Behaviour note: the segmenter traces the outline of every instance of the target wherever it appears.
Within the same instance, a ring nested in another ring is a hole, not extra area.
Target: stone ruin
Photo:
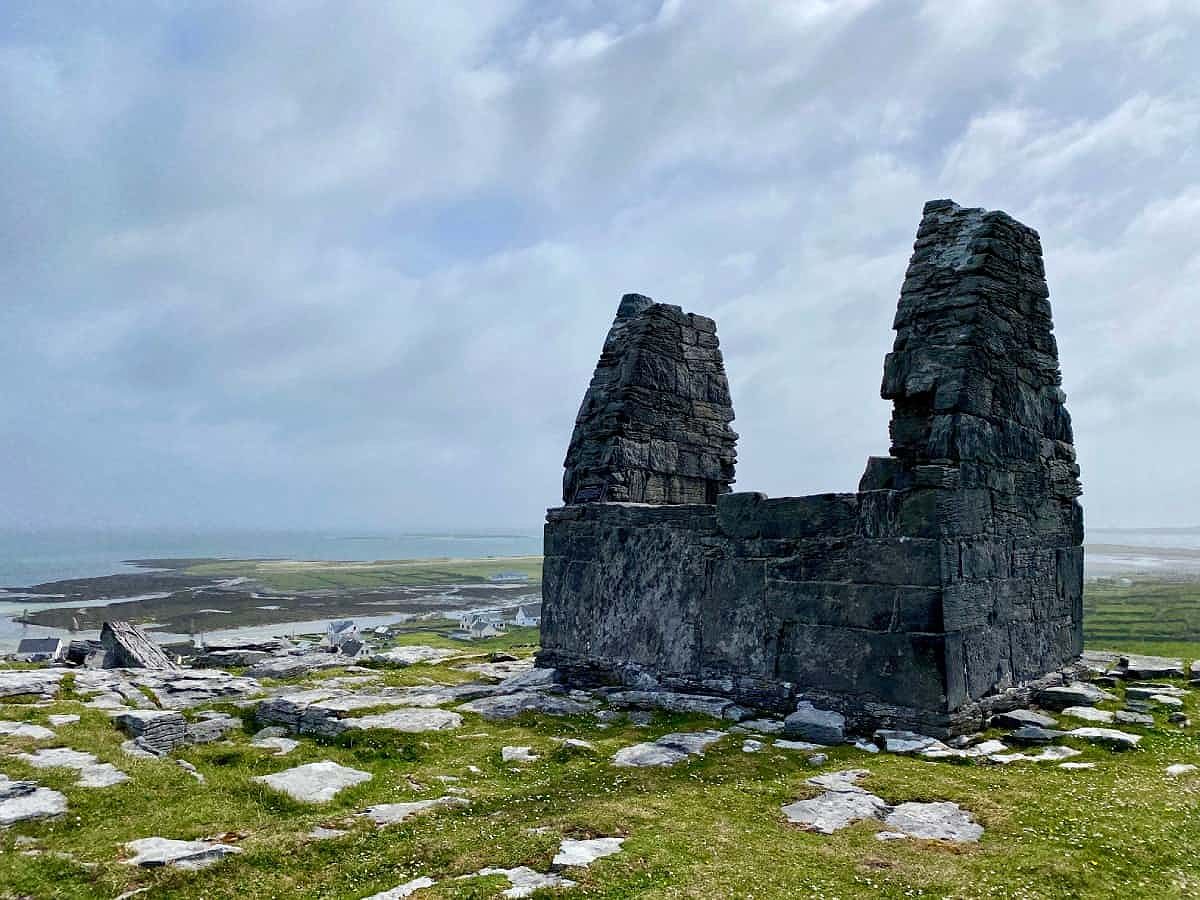
[[[926,204],[899,301],[894,349],[885,359],[881,396],[893,402],[890,455],[869,459],[858,492],[783,498],[729,492],[736,465],[732,407],[713,321],[635,294],[624,297],[578,418],[565,463],[564,506],[547,511],[540,665],[556,667],[572,683],[644,686],[729,697],[748,706],[784,711],[802,700],[845,714],[849,727],[903,726],[944,736],[977,729],[990,712],[1022,703],[1033,690],[1057,681],[1082,651],[1082,507],[1070,418],[1066,411],[1038,233],[1001,212],[967,209],[943,199]]]

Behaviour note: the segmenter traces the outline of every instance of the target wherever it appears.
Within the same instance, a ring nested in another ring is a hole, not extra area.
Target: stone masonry
[[[735,458],[731,405],[712,321],[632,294],[624,298],[581,411],[567,457],[563,507],[547,511],[541,665],[557,667],[575,682],[626,684],[723,695],[750,705],[786,711],[801,698],[846,714],[852,726],[897,725],[944,735],[976,729],[989,711],[1012,707],[1037,687],[1056,680],[1082,651],[1082,510],[1070,419],[1066,412],[1038,234],[1001,212],[965,209],[943,199],[926,204],[895,317],[895,347],[885,360],[882,395],[893,402],[890,455],[869,459],[859,492],[770,499],[759,493],[729,493]]]

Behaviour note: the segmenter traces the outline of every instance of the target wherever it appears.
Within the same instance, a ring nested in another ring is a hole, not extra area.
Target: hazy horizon
[[[1195,288],[1200,269],[1200,5],[1167,1],[1139,5],[1099,0],[1084,15],[1054,4],[849,0],[845,2],[496,2],[470,6],[360,3],[58,4],[14,0],[0,25],[0,286],[0,365],[9,388],[0,418],[0,530],[107,529],[366,531],[536,528],[560,496],[561,464],[576,412],[621,293],[637,291],[717,319],[741,438],[736,488],[782,496],[855,490],[868,456],[887,453],[890,406],[878,396],[893,314],[923,202],[938,197],[1006,211],[1040,231],[1082,477],[1087,528],[1195,527],[1200,475],[1190,458],[1200,436]]]

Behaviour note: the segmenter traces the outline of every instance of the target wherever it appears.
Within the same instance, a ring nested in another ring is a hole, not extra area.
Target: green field
[[[1086,645],[1093,649],[1109,649],[1118,647],[1127,651],[1166,655],[1200,657],[1200,581],[1171,581],[1142,577],[1090,581],[1084,587],[1084,628]]]

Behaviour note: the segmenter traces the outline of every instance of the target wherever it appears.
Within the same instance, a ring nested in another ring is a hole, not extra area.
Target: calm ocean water
[[[123,562],[130,559],[185,557],[270,558],[331,561],[336,560],[359,561],[530,555],[542,553],[542,532],[532,529],[527,532],[474,531],[382,534],[370,533],[234,531],[209,532],[133,531],[119,530],[83,532],[62,531],[25,533],[0,531],[0,588],[27,586],[54,580],[100,576],[137,570]]]

